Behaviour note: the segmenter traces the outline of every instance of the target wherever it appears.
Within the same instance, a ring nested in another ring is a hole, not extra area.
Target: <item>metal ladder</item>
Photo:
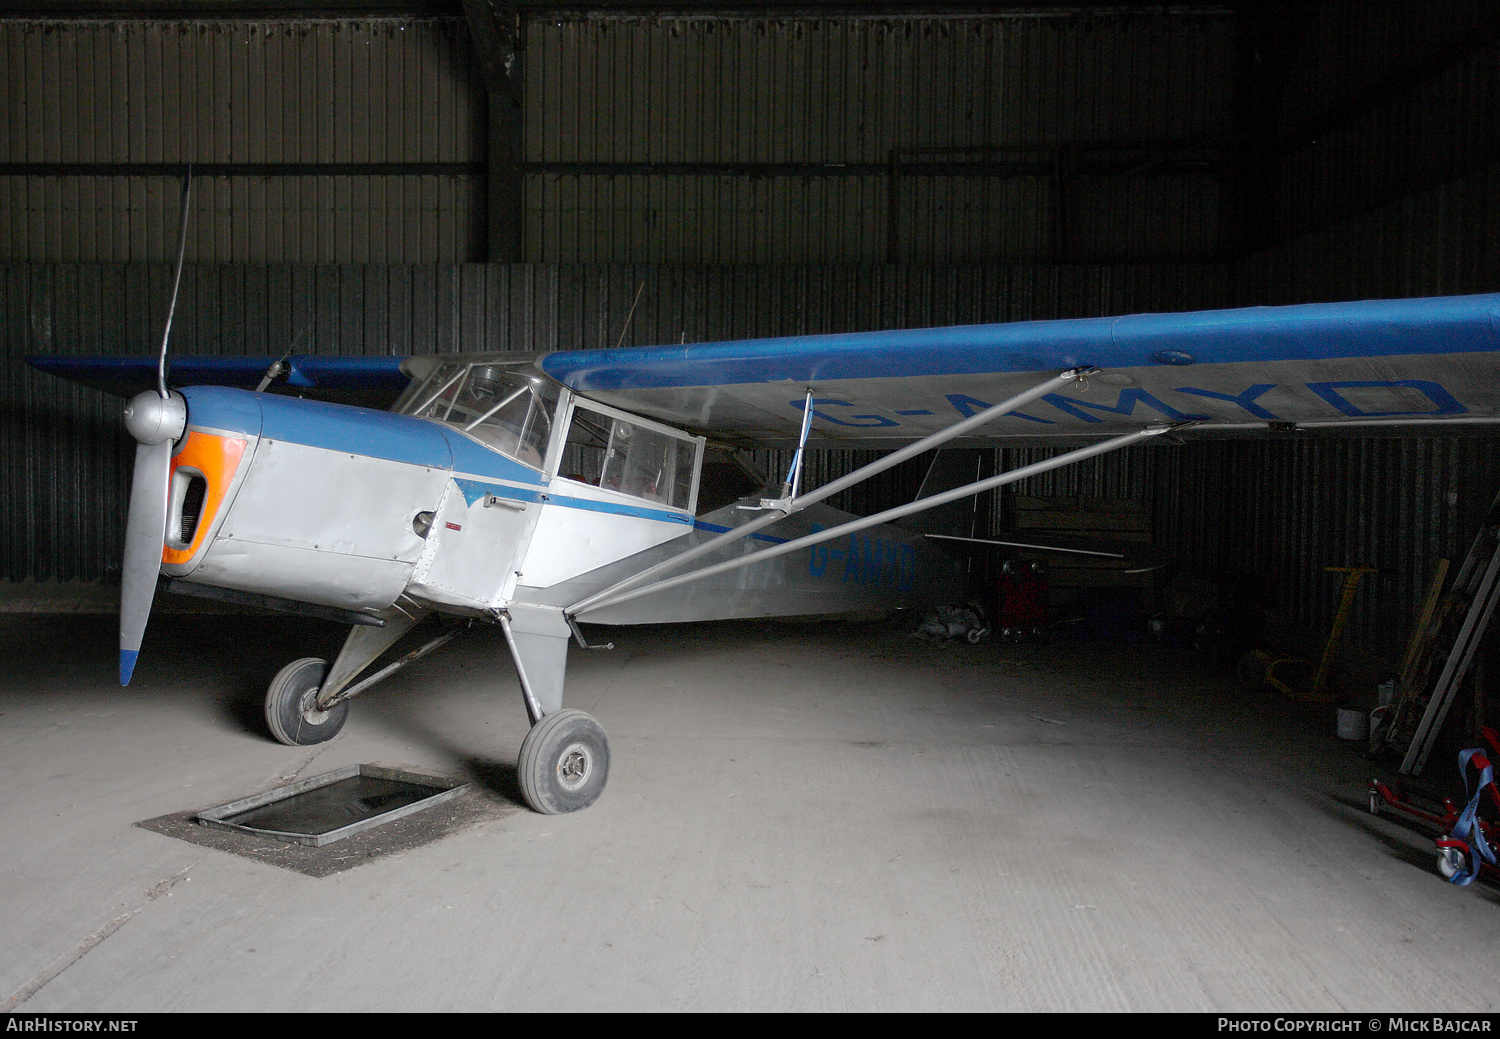
[[[1420,774],[1431,751],[1457,693],[1467,675],[1500,596],[1500,495],[1496,496],[1445,601],[1443,613],[1435,623],[1442,624],[1444,616],[1451,618],[1467,603],[1468,608],[1436,682],[1425,697],[1425,708],[1413,731],[1399,770],[1402,775]],[[1402,731],[1421,705],[1430,668],[1420,668],[1412,679],[1422,685],[1403,689],[1399,715],[1391,721],[1390,741],[1398,746]]]

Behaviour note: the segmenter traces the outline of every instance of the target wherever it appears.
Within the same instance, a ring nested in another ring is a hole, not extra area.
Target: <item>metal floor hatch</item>
[[[305,779],[198,813],[195,819],[205,826],[238,831],[318,848],[455,798],[469,789],[455,780],[361,763]]]

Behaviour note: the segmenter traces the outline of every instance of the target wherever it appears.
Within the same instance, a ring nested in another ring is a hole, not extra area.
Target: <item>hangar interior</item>
[[[998,5],[917,0],[667,0],[21,0],[0,14],[0,553],[0,608],[11,614],[97,601],[117,583],[133,450],[112,397],[31,370],[27,355],[151,354],[157,348],[175,252],[179,179],[191,164],[195,184],[171,351],[186,355],[398,355],[486,350],[544,351],[1055,318],[1491,292],[1500,287],[1500,17],[1490,2],[1026,0]],[[1286,649],[1316,653],[1329,631],[1342,587],[1326,567],[1377,567],[1353,603],[1340,657],[1339,694],[1367,707],[1398,662],[1439,559],[1461,560],[1500,488],[1496,437],[1472,432],[1370,436],[1292,434],[1135,447],[1024,482],[984,500],[971,528],[983,537],[1015,535],[1030,511],[1128,518],[1162,564],[1146,575],[1076,569],[1054,587],[1053,616],[1077,622],[1103,601],[1136,655],[1159,615],[1185,647],[1204,612],[1264,609]],[[1009,1007],[1329,1006],[1329,990],[1205,988],[1202,1002],[1164,989],[1144,1001],[1084,1002],[1045,987]],[[908,464],[840,500],[861,514],[911,499],[924,469]],[[4,992],[20,1007],[54,978],[27,960],[6,971]],[[823,484],[869,458],[848,450],[815,455],[807,479]],[[994,448],[1004,467],[1043,457],[1046,448]],[[595,993],[594,1007],[630,1003],[619,986]],[[786,468],[786,452],[757,457],[771,473]],[[720,990],[710,1007],[759,998]],[[1107,661],[1110,641],[1075,651]],[[39,962],[65,954],[38,938]],[[992,589],[998,561],[976,561]],[[1485,1002],[1459,984],[1459,1006]],[[90,1006],[107,987],[70,996]]]

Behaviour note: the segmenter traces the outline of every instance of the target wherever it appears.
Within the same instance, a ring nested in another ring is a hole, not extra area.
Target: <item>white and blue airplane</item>
[[[120,673],[129,682],[160,575],[175,589],[345,620],[352,629],[335,661],[293,660],[271,681],[264,706],[271,733],[284,744],[317,744],[340,731],[351,698],[448,639],[451,631],[361,678],[412,625],[433,612],[497,623],[509,644],[531,724],[517,767],[525,800],[540,813],[570,812],[594,803],[608,778],[609,742],[594,718],[562,706],[569,640],[586,644],[578,622],[624,624],[840,613],[962,599],[960,568],[922,535],[895,523],[908,515],[1175,430],[1192,437],[1297,430],[1435,429],[1500,422],[1500,294],[1068,320],[540,354],[495,353],[394,358],[175,358],[170,392],[156,358],[32,357],[38,369],[116,391],[148,385],[126,407],[126,425],[138,443],[123,574]],[[1066,445],[1070,449],[1043,462],[929,494],[871,517],[854,517],[821,503],[831,495],[942,443],[1001,442]],[[803,453],[818,446],[894,448],[877,462],[817,489],[802,487]],[[396,395],[390,412],[265,392],[274,377],[284,389],[355,389]],[[745,446],[798,447],[786,480],[770,488],[734,454]]]

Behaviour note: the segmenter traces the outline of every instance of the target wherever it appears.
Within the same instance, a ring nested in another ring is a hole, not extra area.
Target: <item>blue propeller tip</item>
[[[127,687],[131,679],[138,655],[138,651],[121,649],[120,654],[120,684]]]

